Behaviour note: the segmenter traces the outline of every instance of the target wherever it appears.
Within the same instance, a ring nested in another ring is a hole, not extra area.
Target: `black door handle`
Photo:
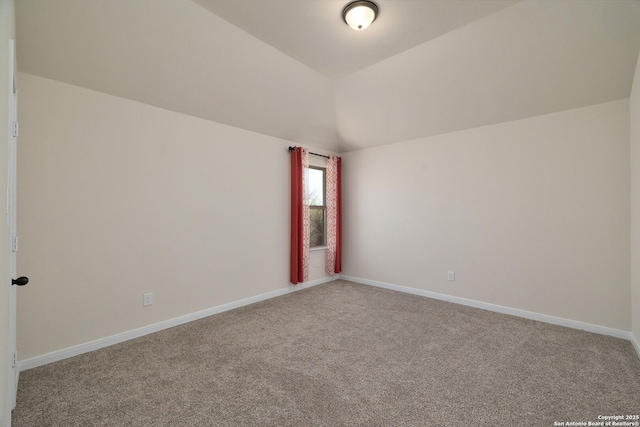
[[[16,279],[12,279],[12,285],[22,286],[26,285],[29,281],[28,277],[24,277],[24,276]]]

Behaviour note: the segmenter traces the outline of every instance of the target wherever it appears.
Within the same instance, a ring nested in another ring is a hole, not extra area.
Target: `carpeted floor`
[[[601,416],[640,414],[640,362],[628,341],[348,282],[336,281],[245,307],[21,373],[17,407],[13,414],[13,426],[462,426],[554,426],[554,422],[595,422]]]

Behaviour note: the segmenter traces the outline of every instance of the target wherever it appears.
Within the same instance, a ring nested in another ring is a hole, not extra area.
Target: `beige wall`
[[[349,153],[345,154],[344,203],[345,210],[344,237],[345,275],[440,293],[627,331],[631,328],[629,224],[629,101],[625,99],[578,109]],[[447,270],[456,272],[456,282],[447,282]]]
[[[288,287],[289,215],[289,142],[26,74],[21,72],[21,149],[19,160],[20,255],[18,261],[19,271],[28,272],[31,282],[18,299],[18,346],[22,360],[194,312]],[[141,306],[144,292],[154,292],[154,303],[150,308]]]
[[[1,220],[0,225],[0,276],[3,284],[0,288],[0,426],[10,426],[9,380],[8,371],[10,365],[9,348],[9,287],[5,286],[10,282],[8,258],[8,250],[9,232],[6,220]],[[7,58],[9,57],[8,40],[15,38],[14,0],[2,0],[0,4],[0,61],[0,120],[0,188],[5,189],[7,185],[8,145],[8,114],[9,92],[7,83],[9,79],[9,66]],[[0,211],[6,212],[6,197],[0,197]]]
[[[21,144],[19,160],[19,199],[21,248],[18,268],[32,279],[19,295],[18,342],[21,360],[288,286],[288,157],[285,152],[289,142],[21,73]],[[629,101],[625,100],[345,154],[345,274],[626,330],[631,330],[629,162]],[[321,252],[312,254],[310,280],[324,277]],[[634,279],[634,331],[638,337],[638,282]],[[154,291],[154,306],[142,308],[142,293]],[[456,283],[445,281],[448,270],[456,271]],[[632,110],[638,101],[637,85],[631,100]]]
[[[630,118],[631,130],[630,134],[631,142],[631,260],[631,282],[632,304],[632,331],[634,335],[637,346],[640,346],[640,57],[635,72],[635,76],[630,101]],[[637,351],[640,351],[640,347],[636,347]]]

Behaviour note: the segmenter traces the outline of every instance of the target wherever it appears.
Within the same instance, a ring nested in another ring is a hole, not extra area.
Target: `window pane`
[[[325,230],[324,221],[325,223],[324,213],[324,209],[310,209],[310,247],[323,246],[325,245],[324,230]]]
[[[309,175],[309,195],[310,205],[323,206],[324,204],[323,196],[324,196],[323,186],[324,182],[324,171],[317,169],[308,169]]]

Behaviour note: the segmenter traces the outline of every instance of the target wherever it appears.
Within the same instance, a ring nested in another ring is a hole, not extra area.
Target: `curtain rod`
[[[328,156],[311,152],[309,152],[309,154],[317,156],[327,158],[331,158]],[[295,149],[295,147],[289,146],[289,151],[294,151]]]

